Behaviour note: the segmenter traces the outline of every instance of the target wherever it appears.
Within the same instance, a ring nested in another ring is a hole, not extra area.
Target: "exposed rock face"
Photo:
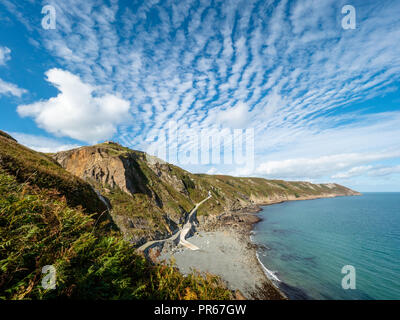
[[[98,182],[105,186],[108,186],[112,188],[118,187],[122,190],[128,193],[135,193],[131,180],[127,180],[127,173],[123,161],[117,157],[110,157],[106,150],[100,147],[92,148],[81,148],[55,154],[54,158],[68,171],[84,179]]]
[[[298,200],[360,194],[352,190],[336,184],[314,184],[307,182],[289,182],[278,180],[269,180],[258,178],[238,178],[220,175],[216,176],[192,174],[184,170],[145,153],[128,149],[109,141],[102,144],[57,153],[53,157],[58,163],[68,171],[92,184],[105,200],[111,203],[113,219],[128,239],[138,244],[150,239],[164,237],[173,233],[184,220],[187,213],[211,191],[213,196],[198,210],[199,221],[216,222],[216,216],[252,210],[256,210],[257,206],[291,200]],[[240,220],[224,219],[239,224]],[[207,220],[201,216],[208,216]]]
[[[184,182],[173,173],[172,166],[157,158],[149,156],[142,152],[135,151],[124,148],[118,144],[109,141],[103,144],[89,147],[83,147],[54,154],[53,158],[66,170],[92,184],[102,200],[109,201],[112,209],[112,214],[116,223],[127,237],[135,242],[142,242],[149,237],[159,237],[171,233],[177,228],[177,224],[182,223],[187,212],[193,206]]]
[[[68,205],[72,207],[81,206],[88,214],[97,213],[101,214],[108,210],[102,201],[98,198],[91,185],[82,180],[63,169],[59,164],[47,155],[32,150],[19,144],[16,140],[6,133],[0,130],[0,168],[13,176],[21,183],[28,183],[44,190],[51,190],[62,196],[66,199]]]
[[[151,162],[153,163],[149,163],[149,166],[161,180],[167,184],[172,185],[173,185],[176,190],[183,194],[187,196],[189,196],[188,192],[187,187],[184,182],[175,175],[172,174],[172,172],[171,168],[167,163],[163,162]]]

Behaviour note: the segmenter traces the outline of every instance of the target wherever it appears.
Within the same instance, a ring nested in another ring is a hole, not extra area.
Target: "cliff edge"
[[[79,148],[51,155],[61,166],[74,175],[89,183],[108,200],[110,204],[112,217],[127,239],[136,245],[140,245],[149,240],[162,238],[172,234],[182,225],[188,212],[211,191],[212,197],[198,212],[199,220],[213,220],[219,215],[246,210],[256,210],[258,206],[285,201],[311,199],[329,197],[359,195],[359,193],[343,186],[334,183],[322,184],[315,184],[308,182],[291,182],[280,180],[269,180],[261,178],[246,178],[221,175],[193,174],[176,166],[143,152],[132,150],[110,141],[101,144]]]

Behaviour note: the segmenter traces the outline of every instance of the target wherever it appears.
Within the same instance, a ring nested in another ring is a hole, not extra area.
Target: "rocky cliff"
[[[91,185],[79,178],[79,175],[73,175],[66,171],[53,159],[47,155],[36,152],[19,144],[16,140],[4,132],[0,131],[0,168],[4,170],[15,177],[19,183],[32,184],[39,188],[56,191],[60,195],[66,198],[67,203],[73,207],[80,206],[84,208],[87,213],[96,213],[100,214],[107,211],[106,207],[97,196]]]
[[[232,299],[233,295],[218,278],[208,274],[206,278],[196,274],[182,275],[175,268],[163,265],[155,265],[149,262],[126,241],[114,224],[106,207],[111,205],[92,189],[96,182],[109,186],[110,190],[120,190],[122,195],[146,193],[146,183],[136,184],[138,177],[134,168],[129,169],[129,165],[134,165],[133,159],[126,158],[128,169],[115,170],[120,163],[118,159],[103,153],[93,152],[92,157],[84,151],[73,155],[80,156],[73,161],[76,172],[88,179],[93,176],[91,184],[65,170],[50,156],[25,147],[0,129],[0,298],[8,300],[70,299],[87,300],[123,300],[136,299],[154,300],[195,299],[207,300]],[[43,267],[50,265],[57,271],[56,290],[44,290],[42,284],[44,278]],[[151,204],[155,201],[150,189],[146,196]],[[81,169],[87,159],[92,159],[93,163],[87,163],[86,169]],[[109,178],[101,176],[107,167]],[[126,176],[128,180],[126,185],[120,178]]]
[[[163,237],[171,234],[182,224],[187,213],[192,209],[195,204],[205,198],[211,189],[213,197],[198,211],[199,219],[211,221],[218,215],[247,210],[255,209],[259,205],[269,204],[289,200],[297,200],[350,195],[358,195],[359,193],[337,184],[314,184],[307,182],[288,182],[280,180],[269,180],[258,178],[242,178],[219,175],[192,174],[182,169],[143,152],[131,150],[113,142],[108,142],[99,145],[84,147],[62,152],[52,155],[55,160],[68,171],[90,183],[104,197],[108,200],[111,206],[111,215],[127,239],[138,245],[150,239]]]

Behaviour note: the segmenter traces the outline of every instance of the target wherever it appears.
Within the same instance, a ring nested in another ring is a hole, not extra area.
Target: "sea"
[[[400,300],[400,193],[362,193],[364,195],[299,201],[292,201],[266,206],[259,214],[263,221],[256,224],[251,237],[253,242],[259,245],[257,255],[268,277],[291,299],[376,300]]]

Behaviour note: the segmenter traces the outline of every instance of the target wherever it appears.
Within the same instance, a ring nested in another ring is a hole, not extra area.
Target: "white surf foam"
[[[256,256],[258,261],[262,267],[265,274],[269,279],[277,282],[281,282],[281,280],[274,274],[276,273],[266,268],[261,261],[259,257],[259,255],[257,251]]]

